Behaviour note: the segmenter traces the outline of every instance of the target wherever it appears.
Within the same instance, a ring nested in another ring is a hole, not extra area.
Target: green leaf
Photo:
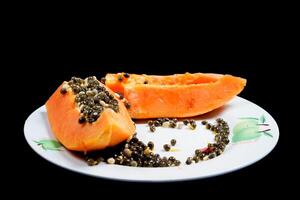
[[[40,146],[45,150],[61,150],[62,146],[63,147],[58,141],[54,140],[41,140],[39,141],[35,141],[38,145],[42,145]]]
[[[262,115],[259,120],[260,122],[261,123],[265,123],[266,119],[264,115]]]
[[[263,132],[266,136],[273,137],[273,135],[269,132],[265,131]]]
[[[258,132],[258,127],[251,127],[247,129],[243,129],[239,132],[234,133],[234,134],[232,138],[232,142],[234,143],[242,141],[246,141],[255,139],[259,138],[262,134],[261,132]]]
[[[258,131],[257,120],[251,119],[247,119],[249,120],[244,120],[236,124],[233,129],[233,133],[236,134],[237,134],[245,129],[252,127],[257,127],[257,129]]]
[[[255,119],[246,119],[248,120],[244,120],[236,124],[233,129],[233,133],[232,142],[237,142],[249,140],[255,139],[261,136],[263,134],[257,131],[259,131],[259,128],[257,124],[257,120]]]

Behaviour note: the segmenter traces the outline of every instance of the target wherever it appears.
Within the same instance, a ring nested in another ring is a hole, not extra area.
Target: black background
[[[177,29],[159,34],[156,29],[143,29],[133,35],[127,35],[123,29],[119,30],[122,34],[102,35],[93,35],[90,29],[87,35],[74,34],[76,29],[66,32],[41,26],[38,30],[23,34],[21,38],[17,38],[17,44],[11,48],[14,53],[8,65],[8,70],[2,72],[10,85],[12,107],[3,107],[9,111],[7,117],[12,125],[4,144],[6,165],[8,173],[7,185],[13,187],[17,186],[28,189],[27,194],[34,196],[35,191],[48,196],[70,197],[83,195],[92,198],[100,198],[104,195],[111,195],[112,197],[153,198],[158,194],[170,198],[182,194],[187,198],[202,198],[208,195],[223,197],[258,197],[282,193],[289,196],[295,185],[289,180],[297,178],[296,164],[291,160],[297,155],[296,147],[292,146],[295,133],[291,125],[292,111],[297,109],[293,105],[297,91],[294,87],[297,79],[294,70],[295,64],[283,57],[284,50],[280,41],[275,41],[274,35],[261,29],[241,28],[238,32],[221,29],[217,32],[206,35],[201,35],[190,30],[185,35],[173,34]],[[269,112],[278,123],[280,131],[280,139],[275,149],[266,157],[255,164],[241,170],[224,175],[206,179],[193,181],[169,183],[156,183],[152,184],[119,182],[86,176],[71,172],[51,164],[32,151],[25,141],[23,130],[24,122],[31,112],[44,104],[48,98],[63,80],[68,80],[72,76],[85,77],[89,75],[103,76],[107,73],[121,71],[132,73],[163,74],[168,74],[190,72],[202,72],[225,73],[243,77],[248,80],[247,85],[241,96],[257,104]],[[145,31],[150,34],[144,35]]]

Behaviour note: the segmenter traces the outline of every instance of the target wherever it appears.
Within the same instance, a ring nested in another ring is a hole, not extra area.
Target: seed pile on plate
[[[95,122],[100,116],[104,109],[109,108],[115,111],[115,112],[119,112],[119,107],[118,102],[113,95],[109,93],[103,85],[101,85],[99,81],[93,76],[84,79],[78,78],[73,76],[70,81],[64,84],[61,89],[61,94],[66,94],[70,88],[75,96],[75,101],[80,109],[81,114],[78,121],[81,123],[89,122],[90,123]]]
[[[101,162],[105,162],[108,164],[113,164],[129,166],[136,167],[165,167],[178,166],[182,163],[173,156],[167,157],[162,157],[158,154],[155,154],[153,150],[154,148],[154,144],[151,140],[147,145],[138,139],[135,134],[131,139],[117,146],[112,149],[105,150],[100,152],[95,153],[99,155],[88,154],[86,157],[87,164],[92,166],[100,163]],[[215,158],[223,153],[229,141],[228,137],[230,132],[228,124],[222,118],[217,118],[215,124],[208,123],[207,121],[203,121],[200,123],[215,134],[214,143],[209,143],[206,148],[200,149],[196,149],[193,156],[187,158],[185,163],[189,165],[193,163],[198,163],[199,161],[203,161]],[[165,151],[170,151],[172,147],[177,143],[175,139],[171,139],[170,143],[162,145]]]
[[[154,147],[154,143],[150,141],[147,145],[141,141],[134,135],[130,140],[118,147],[118,149],[112,156],[108,155],[105,155],[105,152],[102,152],[102,155],[97,157],[88,155],[86,158],[87,163],[90,165],[96,165],[100,163],[98,162],[105,161],[109,164],[113,164],[129,166],[134,167],[167,167],[178,166],[182,163],[173,156],[167,157],[161,157],[160,155],[153,152]]]
[[[206,121],[202,121],[202,125],[206,126],[206,128],[212,131],[215,135],[214,139],[215,143],[209,143],[206,148],[202,149],[196,149],[193,157],[188,157],[186,161],[186,164],[190,165],[194,162],[197,163],[200,161],[205,160],[212,159],[220,155],[224,152],[225,149],[227,144],[229,144],[229,140],[228,137],[230,132],[229,131],[229,127],[227,123],[223,119],[219,118],[217,119],[216,120],[216,124],[211,124]]]
[[[170,144],[165,144],[163,145],[163,149],[166,151],[170,151],[173,145],[174,147],[176,143],[176,140],[175,139],[171,139]]]
[[[192,130],[196,129],[197,126],[195,120],[183,120],[183,124],[189,126]]]
[[[155,120],[149,120],[148,123],[149,128],[151,132],[155,132],[156,128],[157,127],[174,128],[176,128],[178,124],[178,120],[175,118],[159,118]],[[183,124],[189,127],[189,128],[193,130],[196,129],[196,125],[197,127],[195,120],[183,120]]]

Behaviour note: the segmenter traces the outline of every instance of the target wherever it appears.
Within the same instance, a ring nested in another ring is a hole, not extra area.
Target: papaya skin
[[[46,103],[46,106],[50,128],[56,137],[67,149],[77,151],[82,151],[86,152],[90,151],[99,150],[114,146],[126,140],[135,133],[135,126],[131,119],[129,114],[123,103],[118,100],[119,108],[118,114],[111,109],[106,109],[102,112],[100,117],[95,122],[80,124],[78,120],[80,116],[80,112],[75,101],[75,96],[70,88],[66,94],[61,94],[60,91],[62,87],[61,84]],[[111,90],[107,88],[110,93],[114,94]]]
[[[119,74],[107,74],[105,84],[111,89],[116,92],[123,94],[132,107],[128,110],[132,118],[138,119],[167,117],[177,117],[181,118],[186,117],[191,117],[207,113],[224,105],[242,91],[246,84],[246,79],[241,78],[230,75],[212,74],[197,73],[193,74],[188,73],[184,74],[178,74],[166,76],[144,75],[131,74],[129,78],[122,81],[118,81]]]

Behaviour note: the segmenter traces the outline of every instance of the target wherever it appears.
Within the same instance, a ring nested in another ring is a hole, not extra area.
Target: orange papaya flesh
[[[114,146],[126,140],[135,133],[135,126],[126,108],[120,100],[114,96],[114,92],[98,81],[99,88],[103,88],[110,94],[111,98],[113,97],[115,103],[118,109],[118,112],[109,107],[103,107],[101,112],[96,120],[90,123],[90,122],[79,123],[79,120],[82,115],[79,103],[75,101],[77,94],[75,94],[72,88],[67,86],[66,81],[56,90],[46,103],[46,107],[50,126],[57,139],[69,150],[89,152],[90,151],[99,150]],[[67,88],[67,90],[63,95],[61,91]],[[98,106],[102,106],[98,102]]]
[[[246,84],[246,79],[230,75],[199,73],[190,74],[190,73],[169,75],[167,76],[130,74],[128,78],[119,79],[122,73],[116,74],[107,74],[105,78],[105,85],[111,89],[123,95],[131,105],[129,112],[132,118],[139,119],[147,118],[170,117],[191,117],[206,113],[224,105],[243,90]]]

